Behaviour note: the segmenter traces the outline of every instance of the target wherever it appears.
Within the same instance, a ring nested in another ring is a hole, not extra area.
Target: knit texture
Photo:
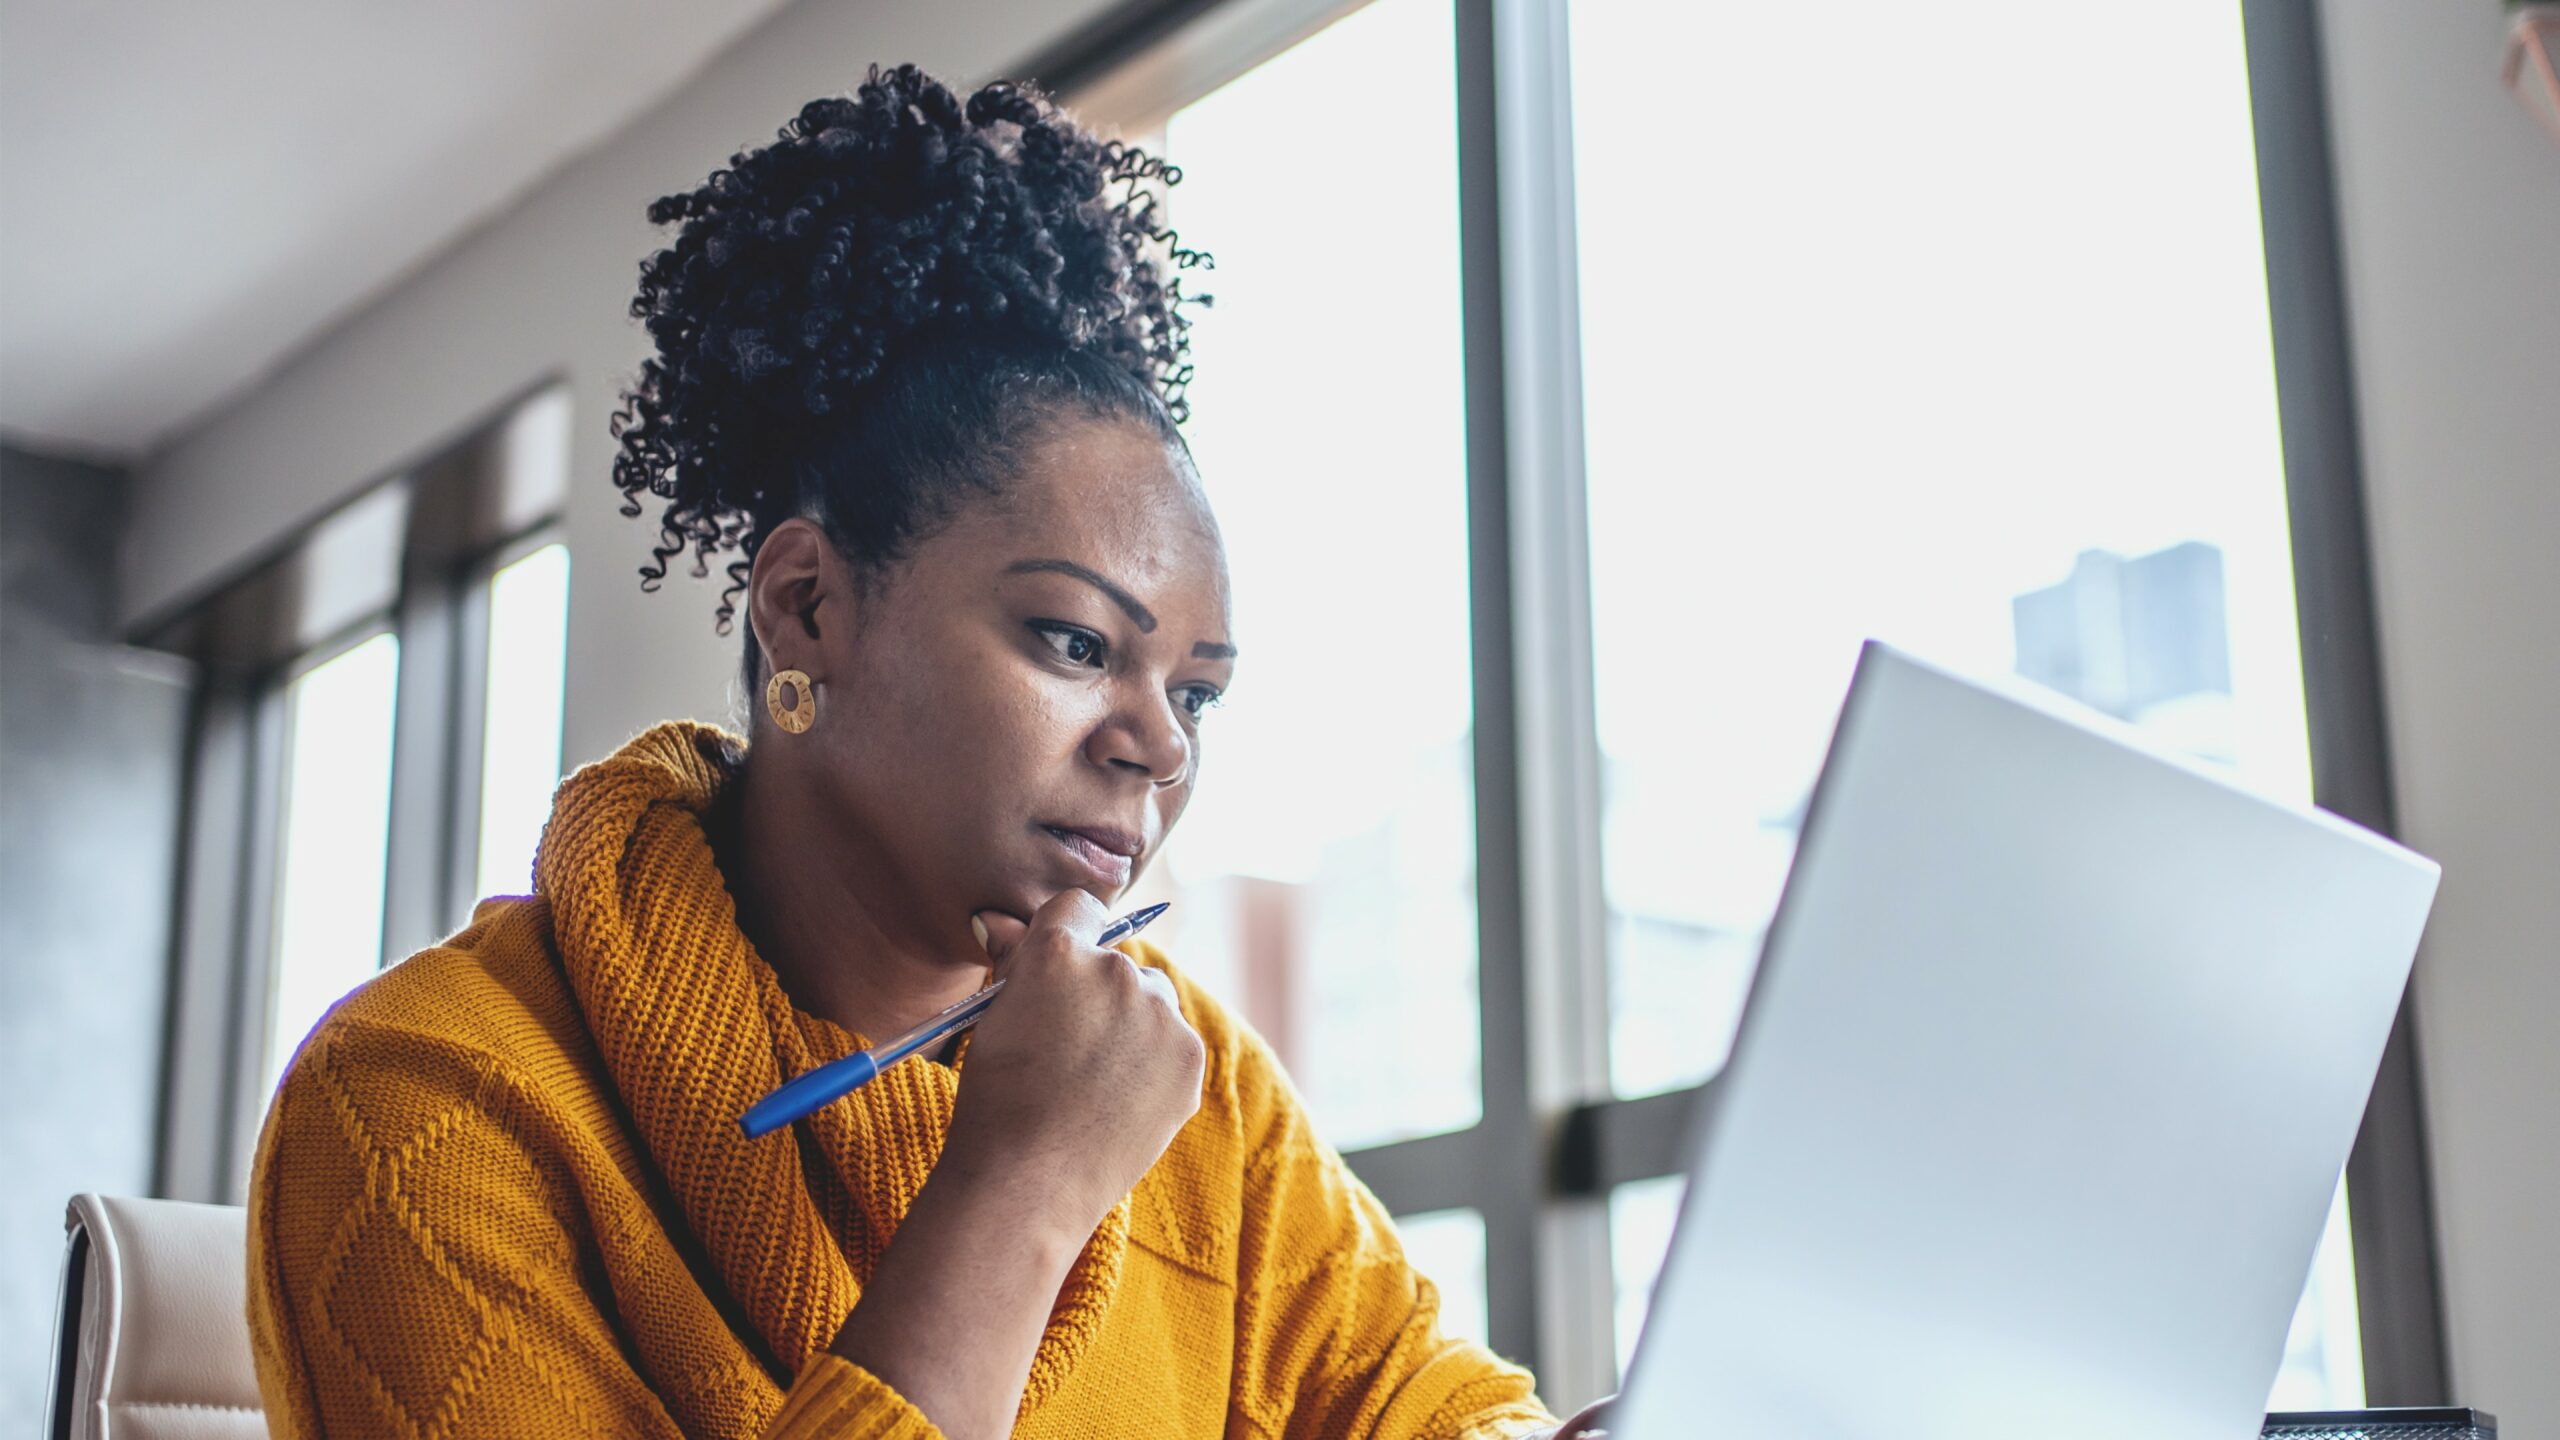
[[[537,857],[534,895],[482,901],[467,929],[361,986],[318,1026],[288,1069],[260,1138],[251,1188],[248,1310],[262,1393],[276,1434],[928,1437],[932,1423],[879,1378],[825,1351],[937,1160],[965,1068],[913,1057],[795,1127],[747,1141],[735,1117],[788,1076],[861,1048],[862,1038],[795,1008],[741,931],[703,823],[744,753],[743,741],[709,726],[672,721],[563,781]],[[1014,1433],[1029,1439],[1125,1435],[1492,1439],[1552,1424],[1524,1372],[1438,1329],[1436,1291],[1409,1267],[1381,1206],[1310,1130],[1299,1101],[1261,1040],[1141,941],[1131,954],[1168,974],[1209,1053],[1201,1108],[1075,1261],[1038,1346]]]

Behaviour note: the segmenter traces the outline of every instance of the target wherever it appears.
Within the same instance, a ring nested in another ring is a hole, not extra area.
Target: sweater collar
[[[750,1141],[736,1118],[788,1077],[848,1053],[853,1039],[837,1025],[797,1011],[737,923],[734,903],[705,830],[705,821],[745,761],[746,741],[715,726],[672,720],[562,781],[536,856],[535,889],[549,901],[562,966],[632,1122],[712,1261],[775,1357],[795,1372],[831,1342],[939,1156],[956,1096],[959,1072],[915,1056],[796,1125]],[[1055,1391],[1098,1331],[1128,1243],[1128,1204],[1124,1197],[1087,1244],[1060,1293],[1026,1384],[1026,1412]]]

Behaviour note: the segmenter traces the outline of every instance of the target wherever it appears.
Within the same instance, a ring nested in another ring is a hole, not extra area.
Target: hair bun
[[[1209,263],[1160,224],[1148,182],[1176,183],[1179,171],[1136,148],[1094,137],[1032,85],[1003,82],[960,97],[912,65],[872,70],[853,95],[812,100],[764,148],[740,152],[696,189],[659,198],[647,208],[652,223],[681,225],[673,243],[644,260],[631,312],[655,342],[612,425],[620,446],[613,471],[628,516],[643,514],[642,493],[668,501],[643,588],[656,588],[668,560],[690,547],[700,576],[720,549],[743,548],[794,507],[788,458],[813,423],[860,402],[866,386],[910,344],[960,335],[1097,353],[1150,384],[1177,420],[1186,416],[1188,302],[1173,271]]]

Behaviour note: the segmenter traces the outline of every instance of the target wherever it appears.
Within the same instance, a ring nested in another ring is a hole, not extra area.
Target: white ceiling
[[[294,349],[682,84],[707,58],[789,0],[434,0],[430,3],[348,3],[344,0],[10,0],[0,22],[0,427],[24,444],[136,459],[256,382]]]

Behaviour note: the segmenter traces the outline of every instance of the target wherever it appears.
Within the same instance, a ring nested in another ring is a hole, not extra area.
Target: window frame
[[[1470,1207],[1485,1217],[1488,1316],[1494,1348],[1531,1366],[1559,1400],[1601,1394],[1617,1385],[1607,1199],[1617,1185],[1685,1170],[1692,1113],[1714,1082],[1635,1099],[1607,1096],[1606,906],[1602,898],[1574,228],[1567,0],[1451,0],[1454,13],[1475,742],[1482,1116],[1472,1128],[1349,1151],[1351,1168],[1395,1214]],[[2315,0],[2243,0],[2244,29],[2315,802],[2388,836],[2394,820]],[[2404,998],[2347,1171],[2368,1404],[2439,1404],[2444,1397],[2443,1321],[2409,1005]],[[1342,0],[1127,0],[1006,72],[1039,80],[1071,106],[1140,65],[1146,124],[1344,13]]]
[[[391,890],[386,900],[385,957],[405,957],[464,926],[476,902],[481,820],[481,773],[485,759],[491,584],[505,566],[566,537],[560,519],[552,515],[454,561],[414,565],[404,583],[398,625],[403,638],[400,716],[395,734]]]
[[[253,1142],[266,1109],[266,1067],[275,1036],[275,994],[279,968],[277,913],[283,890],[283,865],[294,734],[293,697],[295,684],[310,672],[387,633],[399,647],[398,666],[405,667],[408,651],[392,611],[367,615],[275,667],[252,686],[249,770],[252,778],[246,843],[241,862],[242,899],[237,962],[239,982],[234,991],[231,1089],[234,1135]],[[225,1184],[245,1194],[250,1144],[236,1138]],[[406,676],[394,672],[395,717]]]
[[[2398,833],[2383,690],[2351,341],[2349,336],[2317,0],[2242,0],[2244,29],[2315,803],[2387,837]],[[2448,1381],[2441,1285],[2416,1050],[2413,986],[2402,995],[2346,1172],[2367,1404],[2409,1406],[2447,1403]]]

